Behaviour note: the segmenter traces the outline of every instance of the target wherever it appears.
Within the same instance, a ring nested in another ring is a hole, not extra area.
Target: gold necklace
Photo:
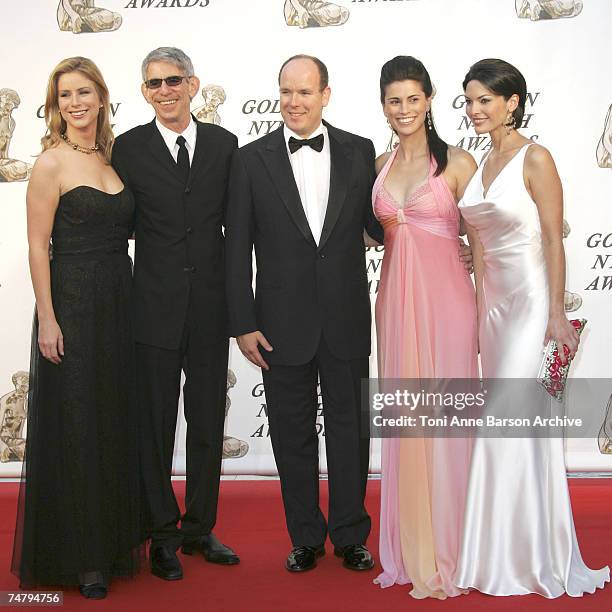
[[[65,133],[61,133],[61,138],[70,146],[75,150],[88,155],[92,154],[100,150],[100,146],[97,142],[93,147],[84,147],[78,144],[71,141]]]

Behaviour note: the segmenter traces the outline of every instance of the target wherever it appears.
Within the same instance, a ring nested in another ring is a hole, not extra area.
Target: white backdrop
[[[33,163],[45,127],[40,112],[49,72],[60,59],[74,55],[87,55],[99,65],[110,88],[116,134],[150,120],[153,114],[140,94],[140,61],[149,50],[162,45],[179,46],[190,55],[202,84],[220,85],[227,99],[204,114],[238,135],[242,145],[279,125],[276,76],[283,59],[298,52],[319,55],[329,66],[332,97],[325,116],[332,124],[371,138],[380,154],[386,147],[389,135],[379,102],[378,80],[381,64],[397,54],[411,54],[425,62],[437,89],[433,110],[439,133],[450,143],[469,149],[479,161],[488,143],[477,139],[463,115],[461,82],[470,64],[484,57],[500,57],[518,66],[526,77],[530,94],[524,133],[551,149],[564,184],[569,234],[565,241],[568,258],[567,298],[589,322],[572,375],[583,377],[611,377],[612,337],[610,322],[612,287],[612,128],[609,110],[612,103],[610,26],[612,22],[612,2],[605,0],[337,0],[334,4],[311,0],[27,0],[1,0],[0,9],[4,45],[0,60],[0,381],[0,476],[14,476],[20,472],[24,375],[13,375],[28,368],[33,297],[28,274],[25,213],[26,165]],[[268,436],[260,372],[246,363],[233,344],[230,359],[230,407],[227,426],[225,474],[274,474],[275,468]],[[595,439],[568,442],[568,467],[572,470],[612,470],[612,455],[600,455]],[[371,249],[367,255],[374,301],[381,253]],[[180,474],[184,466],[184,422],[179,418],[175,471]],[[379,471],[379,444],[373,443],[371,470]],[[192,103],[196,113],[206,102],[200,94]],[[601,420],[608,397],[601,397]]]

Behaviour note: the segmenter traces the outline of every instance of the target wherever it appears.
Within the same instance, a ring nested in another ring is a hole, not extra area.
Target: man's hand
[[[255,331],[236,337],[236,339],[239,347],[243,355],[251,362],[255,365],[269,371],[269,366],[262,357],[258,347],[261,345],[268,353],[274,349],[268,342],[264,335],[259,331]]]
[[[460,239],[459,242],[459,260],[463,263],[465,268],[470,275],[473,271],[473,264],[472,251],[470,246],[466,244]]]

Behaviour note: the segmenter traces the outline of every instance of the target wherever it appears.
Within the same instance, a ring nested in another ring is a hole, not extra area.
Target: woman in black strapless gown
[[[141,543],[136,411],[133,390],[133,350],[130,303],[132,275],[127,249],[135,203],[107,162],[113,137],[106,118],[95,118],[95,112],[108,113],[108,93],[96,66],[84,58],[71,58],[59,64],[50,78],[47,100],[49,135],[43,139],[43,152],[35,166],[28,192],[28,233],[30,244],[30,262],[37,306],[33,330],[27,428],[26,458],[20,494],[12,569],[24,588],[41,585],[80,585],[81,593],[88,598],[104,598],[111,576],[133,574],[139,566]],[[52,142],[55,129],[53,103],[59,95],[64,141]],[[43,262],[37,250],[48,236],[40,227],[51,224],[51,262]],[[81,146],[93,128],[94,147]],[[100,184],[100,188],[85,184],[64,188],[75,181]],[[54,195],[48,181],[56,181],[60,196]],[[100,127],[111,135],[110,142],[100,134]]]

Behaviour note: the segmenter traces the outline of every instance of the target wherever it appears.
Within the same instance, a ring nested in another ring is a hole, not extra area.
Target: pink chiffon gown
[[[376,321],[378,345],[378,374],[380,378],[478,378],[475,292],[472,282],[458,256],[459,210],[443,176],[434,176],[437,165],[432,156],[428,179],[414,191],[404,203],[397,203],[384,186],[385,179],[397,153],[396,148],[379,174],[373,189],[373,205],[375,214],[384,227],[385,251],[376,306]],[[470,440],[455,438],[431,438],[387,438],[382,440],[382,464],[380,558],[384,571],[374,581],[383,588],[396,584],[412,583],[411,595],[416,598],[434,597],[440,599],[465,593],[452,584],[460,545],[471,448]]]

